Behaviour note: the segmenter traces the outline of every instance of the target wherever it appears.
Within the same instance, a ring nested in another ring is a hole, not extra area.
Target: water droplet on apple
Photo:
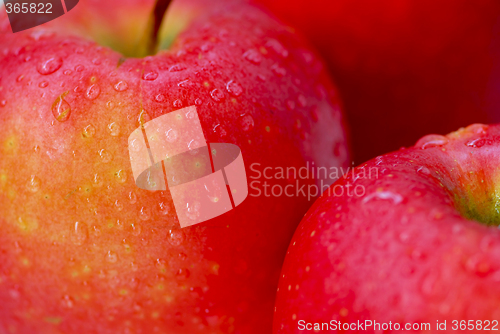
[[[182,71],[188,68],[187,67],[185,64],[181,63],[178,64],[172,65],[169,69],[170,72],[173,72]]]
[[[35,193],[39,191],[41,184],[41,180],[36,176],[34,175],[33,174],[27,184],[27,188],[30,192]]]
[[[486,139],[482,138],[477,138],[472,140],[471,140],[466,143],[465,145],[469,147],[477,148],[481,148],[483,146],[487,143]]]
[[[127,178],[127,174],[126,171],[122,170],[120,170],[116,172],[115,175],[116,178],[119,183],[123,183],[126,182]]]
[[[176,230],[170,230],[169,233],[169,237],[170,243],[174,246],[178,246],[182,244],[185,240],[186,237],[183,231],[179,229],[174,229]]]
[[[391,191],[377,191],[365,197],[362,201],[363,205],[371,201],[376,200],[387,200],[392,201],[395,205],[400,203],[403,201],[403,197],[399,194],[395,193]]]
[[[155,260],[155,266],[158,270],[163,271],[164,271],[167,266],[167,261],[165,259],[159,258]]]
[[[424,166],[420,166],[417,170],[417,172],[422,174],[425,175],[431,175],[431,171],[426,167]]]
[[[160,103],[165,102],[166,99],[164,95],[162,94],[158,94],[157,96],[156,94],[155,100]]]
[[[192,82],[188,79],[182,81],[177,84],[178,86],[179,87],[188,89],[193,87],[194,86]]]
[[[71,224],[70,233],[70,239],[74,245],[80,245],[84,244],[88,237],[88,228],[86,224],[82,222],[76,222],[73,224]]]
[[[147,173],[147,184],[150,190],[151,189],[156,189],[160,183],[161,182],[159,176],[155,173],[151,173],[149,170]]]
[[[37,70],[40,74],[44,75],[48,75],[53,73],[60,69],[63,63],[63,62],[62,58],[55,56],[57,57],[52,57],[44,60],[40,62],[37,66]]]
[[[157,210],[160,215],[166,215],[168,214],[170,210],[169,205],[163,202],[159,202],[158,205]]]
[[[180,270],[179,268],[176,274],[176,277],[179,279],[184,280],[190,277],[190,271],[186,268],[181,268]]]
[[[39,87],[42,88],[46,88],[49,84],[47,81],[43,81],[39,83]]]
[[[182,101],[177,99],[177,101],[176,99],[173,103],[173,106],[176,108],[182,108],[183,106],[183,105]]]
[[[246,115],[241,119],[240,123],[243,131],[249,131],[253,129],[254,125],[254,120],[252,116],[250,115]]]
[[[313,106],[310,110],[309,112],[310,116],[313,121],[313,122],[317,122],[319,119],[319,113],[318,108],[317,106]]]
[[[199,142],[193,139],[188,144],[188,149],[189,149],[191,154],[196,154],[198,150],[196,148],[200,147],[199,146]]]
[[[145,123],[151,121],[151,117],[147,112],[146,110],[142,110],[139,115],[138,118],[138,122],[139,126],[144,127]]]
[[[210,94],[213,100],[217,102],[219,102],[223,101],[225,97],[223,93],[219,90],[217,89],[213,89]]]
[[[204,187],[207,192],[207,197],[214,203],[220,202],[219,201],[221,197],[221,189],[219,185],[215,183],[210,184],[204,183]]]
[[[439,274],[435,272],[431,272],[426,275],[422,281],[421,290],[422,291],[424,295],[429,296],[434,295],[439,289],[440,284],[438,283],[439,279]]]
[[[297,101],[300,107],[305,107],[307,104],[307,100],[305,96],[301,94],[299,94],[297,98]]]
[[[186,216],[192,220],[196,220],[200,215],[201,202],[195,201],[191,203],[187,203],[186,208]]]
[[[131,231],[132,235],[137,236],[139,236],[142,230],[141,225],[138,224],[138,223],[135,223],[131,224]]]
[[[126,81],[120,81],[114,85],[114,89],[119,92],[122,92],[128,89],[128,85]]]
[[[130,264],[132,271],[137,271],[138,269],[138,265],[136,263],[132,262]]]
[[[107,128],[108,128],[108,132],[109,132],[111,136],[119,136],[120,132],[120,127],[117,123],[113,122],[109,124]]]
[[[462,234],[465,230],[464,226],[461,224],[454,224],[452,228],[452,233],[454,234],[458,234],[456,235]]]
[[[71,110],[71,108],[69,104],[61,97],[59,97],[54,104],[52,108],[52,112],[57,121],[62,122],[64,122],[68,120],[70,116]]]
[[[81,72],[86,68],[82,65],[76,65],[75,67],[75,71],[77,72]]]
[[[139,218],[144,221],[149,220],[151,216],[150,211],[148,208],[144,207],[142,207],[139,214]]]
[[[219,125],[221,124],[218,124],[214,126],[213,131],[218,134],[221,138],[225,137],[227,134],[224,128],[221,128],[223,127]]]
[[[0,103],[0,107],[5,107],[7,103],[7,101],[5,100],[1,100]]]
[[[288,57],[289,53],[287,49],[277,40],[273,39],[270,39],[266,42],[265,46],[271,49],[277,53],[279,55],[284,58]]]
[[[157,79],[158,75],[159,74],[155,71],[151,71],[143,73],[142,79],[145,80],[152,81]]]
[[[406,231],[399,233],[399,240],[403,243],[407,243],[411,236],[409,235],[411,234]]]
[[[195,112],[192,111],[190,107],[187,112],[185,114],[186,118],[189,119],[194,119],[195,115]]]
[[[195,105],[197,106],[201,106],[203,102],[200,98],[196,98],[198,99],[195,99]]]
[[[291,100],[287,100],[286,103],[285,103],[288,110],[293,111],[295,108],[295,102]]]
[[[107,150],[103,149],[102,148],[99,152],[99,154],[103,163],[107,163],[111,161],[112,159],[112,155]]]
[[[131,204],[135,204],[137,202],[137,198],[136,194],[132,191],[131,191],[128,196]]]
[[[116,200],[115,203],[115,207],[116,207],[118,211],[122,211],[124,206],[123,205],[119,200]]]
[[[99,174],[95,174],[94,177],[93,182],[93,186],[98,188],[99,186],[100,188],[103,184],[103,183],[102,179]]]
[[[110,263],[116,263],[118,260],[118,255],[114,252],[110,250],[109,250],[107,254],[106,255],[106,261]]]
[[[72,71],[68,69],[64,71],[63,74],[67,75],[68,76],[72,74]]]
[[[226,84],[226,88],[229,93],[234,96],[239,96],[243,93],[243,89],[238,83],[233,80],[231,80]]]
[[[130,146],[131,151],[135,152],[139,152],[141,149],[140,141],[137,139],[133,139],[130,143],[129,148]]]
[[[492,272],[492,268],[488,260],[482,256],[478,254],[469,258],[466,262],[466,269],[470,272],[477,275],[482,277],[487,275]]]
[[[62,307],[67,308],[73,308],[74,304],[74,300],[68,295],[66,295],[62,298],[61,303]]]
[[[243,54],[243,57],[247,60],[255,64],[259,64],[262,60],[262,55],[258,51],[254,49],[250,49]]]
[[[93,84],[95,85],[92,85],[87,89],[86,96],[89,100],[93,100],[97,98],[100,94],[100,88],[97,84]]]
[[[42,39],[45,39],[53,37],[55,33],[53,31],[43,30],[34,30],[31,34],[30,32],[29,38],[33,39],[34,41],[38,41]]]
[[[167,141],[171,143],[175,142],[178,137],[178,134],[176,130],[174,129],[170,129],[165,132],[166,137]]]
[[[448,138],[445,137],[440,135],[431,135],[433,134],[422,137],[414,146],[419,147],[422,149],[427,149],[429,148],[442,146],[448,143]]]
[[[285,76],[286,74],[286,69],[277,64],[274,64],[271,68],[271,69],[276,76],[281,77]]]
[[[82,135],[86,138],[90,138],[94,136],[96,131],[95,127],[91,125],[87,125],[83,130]]]
[[[98,226],[94,225],[93,227],[92,225],[93,234],[94,236],[99,237],[101,235],[101,231]]]

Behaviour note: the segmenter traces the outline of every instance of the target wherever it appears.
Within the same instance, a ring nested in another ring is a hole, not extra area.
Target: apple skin
[[[473,123],[489,123],[498,121],[498,101],[494,98],[488,99],[487,88],[496,57],[491,54],[491,46],[496,38],[495,27],[500,17],[500,2],[493,0],[483,0],[475,2],[464,0],[423,1],[403,0],[383,0],[379,1],[361,0],[256,0],[291,25],[304,33],[325,59],[338,86],[345,106],[346,116],[351,127],[354,160],[359,164],[382,154],[412,145],[419,138],[429,133],[446,133]],[[494,102],[492,113],[487,115],[486,104]]]
[[[497,226],[500,220],[495,208],[500,174],[500,127],[475,124],[444,136],[432,135],[424,137],[413,147],[380,156],[358,167],[337,182],[315,202],[299,226],[289,247],[280,279],[274,318],[273,333],[302,333],[298,328],[298,321],[303,320],[309,323],[339,321],[346,323],[375,319],[378,323],[400,323],[431,322],[432,332],[436,332],[436,320],[447,321],[449,331],[453,320],[498,320],[500,316],[498,305],[500,301],[500,232]],[[358,196],[347,196],[347,184],[352,191],[356,186]],[[342,196],[341,187],[346,191]]]
[[[188,17],[194,7],[205,14],[194,19],[169,50],[144,58],[122,58],[120,54],[91,40],[101,38],[85,30],[86,13],[99,10],[100,2],[82,2],[71,12],[43,27],[12,35],[3,17],[0,41],[0,301],[0,333],[242,333],[271,332],[274,300],[281,266],[289,240],[310,203],[303,197],[249,197],[237,208],[210,221],[183,229],[179,229],[169,192],[149,192],[137,188],[132,177],[127,144],[128,135],[143,122],[182,107],[196,104],[207,141],[232,143],[240,147],[248,174],[250,163],[261,163],[262,167],[304,167],[309,160],[327,166],[347,166],[348,155],[342,116],[336,91],[318,58],[303,39],[260,10],[240,2],[175,2],[171,16]],[[149,13],[151,2],[127,2],[128,15],[119,16],[109,27],[121,27],[131,16]],[[285,186],[287,180],[270,181]]]

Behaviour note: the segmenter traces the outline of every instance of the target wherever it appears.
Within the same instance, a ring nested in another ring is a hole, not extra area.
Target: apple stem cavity
[[[146,29],[144,38],[139,41],[138,49],[141,56],[155,55],[158,51],[159,45],[158,37],[160,28],[163,22],[166,13],[172,1],[173,0],[157,0],[154,7],[149,19]]]

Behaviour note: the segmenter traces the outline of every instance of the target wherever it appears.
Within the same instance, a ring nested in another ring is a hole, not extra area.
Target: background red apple
[[[4,15],[1,22],[0,53],[0,333],[252,333],[271,330],[273,304],[282,260],[293,231],[310,204],[306,197],[249,197],[236,209],[205,223],[180,230],[169,192],[150,192],[136,188],[132,175],[127,146],[128,135],[146,121],[182,107],[196,105],[207,141],[232,143],[240,146],[247,169],[253,162],[265,167],[303,167],[310,160],[319,165],[346,166],[348,156],[338,97],[320,61],[301,37],[255,7],[239,2],[176,1],[167,15],[172,19],[164,25],[160,40],[162,47],[175,37],[174,46],[157,54],[141,58],[144,34],[154,4],[150,1],[83,1],[68,14],[42,27],[12,35]],[[281,187],[294,180],[275,180]],[[112,45],[122,53],[106,47]]]
[[[493,0],[468,1],[464,0],[446,0],[442,1],[386,0],[377,1],[363,0],[255,0],[265,5],[294,27],[304,32],[326,59],[330,69],[339,87],[352,133],[352,147],[355,161],[359,164],[378,155],[410,145],[427,133],[446,133],[475,122],[487,122],[486,109],[495,99],[485,97],[495,57],[489,51],[496,38],[494,28],[500,17],[500,2]],[[494,121],[498,121],[498,116],[494,116],[498,107],[490,111]]]
[[[403,330],[406,323],[431,323],[431,332],[437,332],[436,321],[447,322],[447,331],[461,330],[460,321],[465,321],[468,330],[483,331],[489,321],[489,329],[498,328],[500,292],[500,240],[498,202],[500,151],[500,126],[486,126],[476,124],[444,136],[430,135],[423,138],[413,147],[378,157],[360,166],[336,183],[316,201],[299,226],[289,247],[280,281],[274,319],[274,333],[300,333],[299,320],[308,323],[337,321],[350,324],[369,320],[381,323],[399,323]],[[374,333],[374,327],[363,329]]]

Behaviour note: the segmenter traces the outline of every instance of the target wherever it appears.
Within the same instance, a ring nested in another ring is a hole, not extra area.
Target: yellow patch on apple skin
[[[217,263],[215,263],[211,266],[212,272],[214,275],[218,275],[220,267],[221,266]]]
[[[16,154],[19,148],[19,141],[16,135],[11,135],[7,137],[3,144],[3,152],[1,153],[10,154]]]
[[[44,318],[44,321],[51,324],[58,325],[62,322],[63,319],[61,317],[57,317],[49,316]]]
[[[9,200],[14,200],[16,197],[16,193],[14,189],[10,188],[7,192],[7,196]]]
[[[37,219],[29,217],[19,217],[16,222],[19,229],[24,232],[29,233],[37,229],[39,225]]]
[[[29,259],[25,257],[23,257],[22,259],[21,257],[21,262],[23,266],[28,267],[32,264],[31,263]]]
[[[2,171],[0,171],[0,189],[4,189],[6,186],[8,177],[6,173]]]

